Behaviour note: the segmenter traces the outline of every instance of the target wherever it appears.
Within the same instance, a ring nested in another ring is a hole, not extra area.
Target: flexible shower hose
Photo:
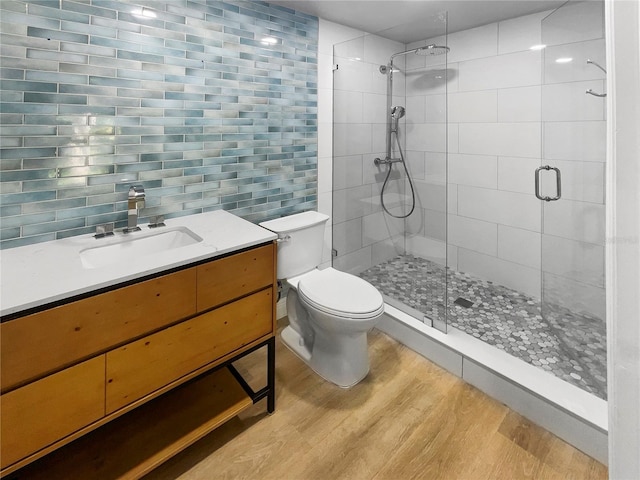
[[[410,211],[404,215],[396,215],[390,212],[386,207],[384,201],[384,192],[392,170],[393,164],[389,162],[387,173],[381,190],[380,197],[382,207],[385,212],[392,217],[401,219],[409,217],[415,209],[416,204],[414,186],[406,164],[403,152],[401,147],[397,129],[394,132],[399,151],[402,164],[408,179],[411,191],[412,201],[412,205]]]

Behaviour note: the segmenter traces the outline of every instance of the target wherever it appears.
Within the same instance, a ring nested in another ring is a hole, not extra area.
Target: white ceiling
[[[267,2],[283,6],[323,18],[327,20],[371,33],[375,33],[390,39],[406,43],[433,37],[444,34],[443,22],[435,19],[438,14],[444,11],[448,11],[448,33],[459,31],[511,18],[556,8],[563,4],[565,0],[276,0]]]

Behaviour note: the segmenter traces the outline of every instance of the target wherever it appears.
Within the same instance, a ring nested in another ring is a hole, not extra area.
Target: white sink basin
[[[143,257],[160,254],[169,251],[202,242],[202,238],[187,228],[183,227],[176,227],[170,228],[160,227],[156,230],[137,232],[126,234],[120,234],[113,238],[96,240],[96,242],[109,242],[104,244],[89,248],[80,251],[80,257],[84,268],[98,268],[123,263],[127,263]]]

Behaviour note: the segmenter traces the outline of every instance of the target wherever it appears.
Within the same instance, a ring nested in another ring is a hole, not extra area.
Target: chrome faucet
[[[141,185],[131,186],[128,193],[128,225],[122,232],[127,233],[140,230],[140,228],[137,224],[140,209],[144,208],[145,204],[145,194],[144,189]]]

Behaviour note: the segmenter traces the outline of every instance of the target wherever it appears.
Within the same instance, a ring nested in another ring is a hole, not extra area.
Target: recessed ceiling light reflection
[[[278,41],[276,38],[272,37],[265,37],[261,39],[261,43],[264,45],[271,46],[275,45],[279,42]]]
[[[138,17],[155,18],[157,17],[157,14],[153,11],[146,8],[141,8],[143,9],[137,9],[132,12],[133,15]]]
[[[545,49],[547,45],[543,44],[539,44],[537,45],[532,45],[530,48],[530,50],[535,51],[539,51]]]
[[[563,64],[572,62],[573,58],[569,57],[560,57],[562,58],[557,58],[555,61],[556,63]]]

